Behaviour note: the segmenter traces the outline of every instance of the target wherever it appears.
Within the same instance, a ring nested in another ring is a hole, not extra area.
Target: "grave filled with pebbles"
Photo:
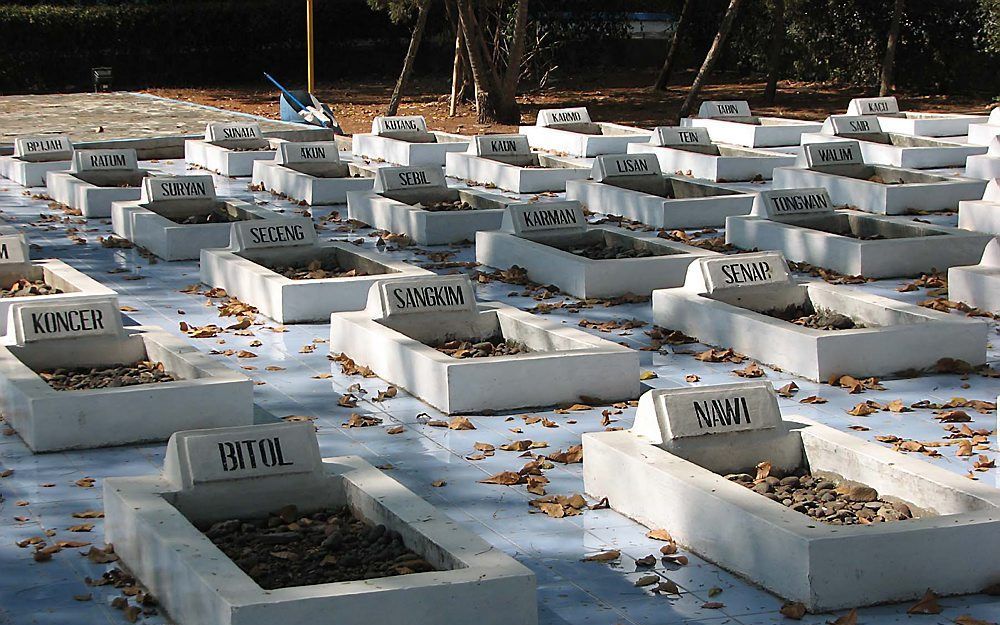
[[[656,255],[652,250],[646,249],[639,249],[630,246],[610,245],[603,243],[594,243],[594,244],[574,246],[565,249],[572,254],[594,260],[641,258],[651,257]]]
[[[340,266],[333,257],[328,259],[315,259],[306,264],[290,265],[273,265],[268,267],[274,271],[292,280],[339,278],[365,276],[370,274],[357,268],[347,269]]]
[[[36,280],[32,281],[25,279],[19,279],[9,286],[5,288],[0,288],[0,298],[12,298],[44,295],[63,294],[62,290],[48,284],[41,280]]]
[[[330,508],[310,513],[301,513],[293,504],[270,514],[265,518],[223,520],[203,530],[206,536],[242,570],[264,589],[269,590],[288,587],[361,580],[433,571],[437,570],[419,555],[407,548],[400,534],[381,525],[371,525],[358,518],[346,507]]]
[[[858,323],[850,317],[830,310],[817,310],[809,304],[791,305],[783,309],[775,309],[763,312],[765,315],[806,327],[820,330],[833,331],[862,328],[866,326]]]
[[[140,361],[129,365],[122,364],[99,368],[84,367],[80,368],[59,368],[41,371],[37,374],[53,388],[60,391],[84,390],[122,387],[176,381],[176,377],[165,371],[161,362]]]
[[[794,510],[824,523],[835,525],[867,525],[916,518],[909,505],[901,501],[888,501],[882,498],[875,489],[859,483],[829,479],[800,470],[796,473],[784,476],[770,474],[758,480],[746,473],[725,475],[727,479]]]
[[[491,337],[489,338],[477,338],[461,340],[457,339],[449,340],[431,346],[443,353],[458,359],[513,355],[527,353],[531,351],[525,344],[500,337]]]
[[[452,200],[450,201],[441,201],[428,204],[418,203],[415,206],[424,210],[432,212],[455,211],[465,211],[475,209],[472,205],[465,201],[461,200]]]

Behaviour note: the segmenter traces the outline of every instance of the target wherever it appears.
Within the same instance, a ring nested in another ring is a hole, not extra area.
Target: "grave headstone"
[[[571,107],[573,108],[549,109],[543,109],[539,110],[535,125],[545,127],[556,126],[564,124],[586,124],[593,123],[586,107]]]
[[[832,213],[835,207],[826,189],[822,188],[802,188],[762,191],[756,195],[752,212],[753,215],[779,221],[783,219],[801,216],[811,216],[819,214]]]
[[[383,137],[410,142],[433,142],[435,138],[433,134],[428,132],[426,122],[423,116],[378,116],[373,119],[372,126],[372,134]]]
[[[593,181],[654,195],[662,195],[665,190],[666,181],[661,172],[658,160],[655,154],[644,153],[640,154],[614,155],[601,155],[596,157],[593,163],[591,177]]]
[[[235,222],[232,227],[230,249],[235,250],[242,250],[304,246],[316,245],[318,238],[311,218],[295,217],[274,219],[255,219]]]
[[[234,482],[243,482],[247,485],[266,481],[270,478],[311,475],[318,476],[323,475],[323,465],[313,425],[309,423],[280,423],[177,432],[169,439],[164,465],[164,475],[180,490],[185,491],[212,484],[236,489]]]
[[[847,111],[848,115],[856,116],[865,115],[896,115],[900,113],[898,103],[895,97],[890,96],[888,97],[857,98],[850,101]]]
[[[27,264],[30,260],[30,255],[28,243],[22,235],[0,235],[0,265]]]
[[[810,143],[802,146],[804,163],[806,167],[811,168],[835,165],[863,165],[864,161],[858,141],[832,141],[819,143]]]
[[[46,135],[39,136],[15,137],[13,157],[26,162],[46,162],[71,160],[73,148],[68,135]]]
[[[519,134],[508,134],[506,135],[478,135],[470,145],[469,151],[477,156],[494,160],[514,165],[523,166],[534,164],[534,157],[530,148],[527,136]]]
[[[374,189],[375,193],[406,203],[415,203],[419,201],[430,202],[442,201],[452,198],[457,192],[448,188],[443,169],[438,166],[410,166],[408,167],[381,167],[376,170]]]
[[[689,145],[706,146],[711,145],[711,141],[708,133],[706,129],[698,127],[675,127],[659,126],[654,129],[653,144],[662,147],[691,146]]]
[[[574,231],[581,231],[587,228],[587,221],[581,205],[578,201],[560,201],[558,202],[541,202],[509,205],[506,209],[502,224],[501,229],[519,236],[530,234],[561,234]]]
[[[697,118],[747,118],[752,117],[751,110],[747,101],[705,101],[700,104]]]
[[[263,149],[269,147],[269,143],[263,136],[260,126],[257,122],[211,122],[206,125],[205,141],[221,147],[236,149]]]
[[[309,163],[341,163],[339,151],[335,142],[324,142],[283,142],[278,145],[275,157],[275,163],[283,165]]]
[[[107,171],[138,171],[138,165],[137,152],[133,149],[89,149],[85,150],[76,150],[73,155],[70,173],[102,172]]]
[[[449,313],[474,314],[477,310],[474,290],[467,276],[434,276],[436,277],[401,279],[380,281],[373,286],[369,296],[368,311],[374,319],[390,319],[407,316]]]
[[[822,134],[841,136],[847,137],[870,134],[883,133],[877,116],[871,115],[834,115],[827,118],[821,130]]]
[[[705,292],[710,295],[719,291],[734,289],[791,283],[791,276],[785,258],[779,252],[763,252],[724,256],[720,258],[705,258],[697,260],[704,282]]]
[[[140,203],[146,205],[153,203],[180,201],[214,201],[216,196],[213,178],[209,175],[194,175],[190,176],[169,176],[147,177],[142,180]]]
[[[19,345],[46,340],[87,338],[103,336],[121,336],[124,332],[120,312],[116,300],[107,298],[98,299],[75,298],[71,301],[26,302],[12,304],[9,312],[7,341]]]

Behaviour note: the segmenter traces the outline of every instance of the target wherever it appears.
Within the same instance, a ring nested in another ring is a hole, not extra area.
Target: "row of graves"
[[[346,204],[346,218],[430,246],[474,242],[476,263],[503,271],[517,265],[531,281],[578,298],[648,297],[654,323],[815,382],[842,374],[879,377],[927,369],[944,359],[985,366],[991,323],[793,275],[789,260],[876,279],[949,270],[950,298],[991,313],[1000,312],[1000,200],[998,181],[921,171],[993,156],[997,148],[972,143],[972,130],[996,120],[902,112],[886,99],[868,99],[822,124],[754,116],[743,102],[709,102],[679,127],[644,129],[591,121],[585,108],[549,110],[515,135],[467,137],[428,131],[422,117],[378,117],[346,157],[336,142],[293,142],[264,138],[256,124],[210,124],[203,139],[186,142],[186,163],[311,206]],[[585,492],[651,529],[668,527],[677,543],[813,613],[913,599],[932,587],[941,594],[975,593],[998,578],[997,490],[798,415],[782,414],[773,387],[760,382],[651,390],[640,382],[641,352],[546,316],[494,301],[478,301],[474,284],[466,275],[442,275],[341,240],[322,241],[310,216],[293,217],[234,197],[218,197],[214,177],[142,169],[129,150],[76,150],[64,137],[19,140],[14,157],[0,157],[0,174],[31,188],[42,177],[51,197],[91,218],[110,218],[114,234],[165,261],[199,260],[200,282],[225,291],[279,323],[329,323],[329,349],[447,415],[485,414],[570,404],[587,395],[608,402],[639,400],[633,426],[583,434]],[[0,232],[2,282],[39,289],[26,299],[0,298],[0,412],[34,453],[169,440],[160,475],[107,479],[104,484],[105,534],[122,561],[179,625],[320,622],[334,612],[346,624],[379,621],[537,623],[536,574],[358,456],[322,458],[314,426],[308,423],[254,424],[254,383],[164,329],[126,324],[116,293],[58,260],[32,260],[23,234]],[[724,228],[728,254],[658,236],[664,229]],[[276,577],[259,560],[275,544],[296,550]],[[960,211],[958,228],[913,220],[912,212]],[[593,213],[642,223],[646,230],[594,223]],[[448,186],[449,175],[487,188]],[[756,194],[734,184],[768,182]]]

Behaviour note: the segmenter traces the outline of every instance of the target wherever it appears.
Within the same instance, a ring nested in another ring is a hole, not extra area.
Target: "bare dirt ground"
[[[653,91],[649,86],[654,82],[655,72],[627,70],[617,73],[602,71],[569,79],[540,91],[528,91],[518,99],[522,105],[522,123],[533,124],[538,109],[587,105],[593,120],[618,122],[646,127],[671,124],[686,96],[692,77],[690,73],[680,74],[666,92]],[[781,82],[775,105],[767,106],[762,103],[763,81],[721,75],[702,91],[702,99],[748,99],[754,113],[806,119],[823,119],[831,113],[845,113],[851,98],[877,95],[875,88],[822,83]],[[468,134],[517,131],[515,125],[477,125],[474,109],[468,105],[461,106],[456,117],[448,117],[449,81],[444,78],[417,78],[408,87],[399,113],[424,115],[431,129]],[[369,131],[372,117],[384,113],[395,82],[387,79],[379,81],[349,81],[319,84],[316,95],[331,107],[345,131],[351,133]],[[222,86],[210,88],[174,88],[148,89],[146,93],[274,118],[278,117],[277,92],[268,85]],[[898,93],[901,109],[942,112],[987,113],[993,102],[985,97],[911,94]]]

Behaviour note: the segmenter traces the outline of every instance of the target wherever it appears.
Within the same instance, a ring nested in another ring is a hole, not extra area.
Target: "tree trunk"
[[[520,122],[520,114],[516,99],[517,79],[512,80],[514,92],[505,92],[507,81],[501,79],[496,67],[493,63],[482,33],[473,14],[470,0],[457,0],[459,21],[465,46],[466,57],[473,75],[476,92],[476,100],[479,124],[495,122],[515,124]],[[515,37],[521,36],[522,42],[513,41],[511,48],[512,53],[519,47],[523,48],[523,39],[525,27],[519,28],[515,25]],[[523,10],[526,18],[528,0],[518,0],[518,20]],[[519,58],[516,64],[520,65]]]
[[[455,48],[449,106],[449,116],[452,117],[456,116],[458,97],[459,99],[460,86],[459,82],[464,75],[462,71],[462,59],[463,53],[462,32],[460,28],[456,28]]]
[[[513,36],[514,37],[507,62],[507,67],[503,85],[504,94],[513,99],[516,95],[521,73],[521,65],[524,54],[529,0],[517,0],[515,26]]]
[[[785,0],[772,0],[773,9],[771,35],[767,62],[768,68],[768,77],[764,92],[764,99],[767,104],[773,104],[775,99],[781,64],[785,33],[785,20],[784,16],[785,6]]]
[[[894,87],[894,68],[897,45],[900,33],[902,15],[904,11],[905,0],[895,0],[893,14],[888,37],[887,45],[883,61],[881,72],[879,95],[884,96],[890,94]]]
[[[721,54],[742,0],[730,0],[728,7],[712,44],[685,100],[678,114],[678,125],[680,119],[689,115],[704,83],[708,77]]]
[[[684,0],[682,10],[679,18],[663,65],[661,69],[654,87],[655,90],[665,90],[673,71],[679,46],[683,36],[683,31],[687,26],[689,21],[690,11],[695,3],[695,0]]]
[[[430,6],[432,0],[422,0],[419,9],[417,20],[414,26],[409,45],[404,61],[403,67],[389,102],[386,115],[393,116],[397,114],[406,83],[412,71],[414,61],[423,35]]]

